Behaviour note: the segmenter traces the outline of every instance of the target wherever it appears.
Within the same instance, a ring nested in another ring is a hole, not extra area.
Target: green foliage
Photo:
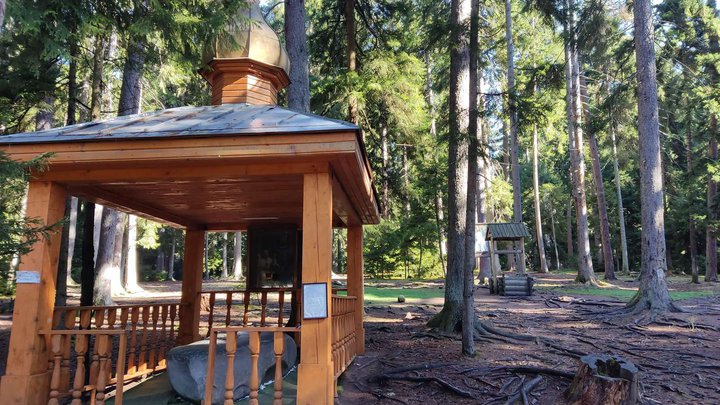
[[[6,283],[11,276],[10,264],[13,258],[28,253],[31,249],[33,244],[42,238],[48,237],[49,233],[56,231],[57,224],[45,224],[37,218],[29,218],[25,216],[23,200],[30,176],[30,171],[43,171],[48,155],[40,156],[27,162],[18,162],[8,158],[5,153],[0,152],[0,291],[4,293],[7,288],[13,288]]]

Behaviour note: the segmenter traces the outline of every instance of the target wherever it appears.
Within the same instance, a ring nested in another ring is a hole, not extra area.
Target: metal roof
[[[495,240],[518,240],[522,238],[531,237],[527,229],[523,223],[490,223],[485,225],[487,226],[486,240],[491,240],[491,238]]]
[[[71,142],[158,138],[197,136],[276,134],[319,132],[357,131],[359,127],[350,123],[270,105],[224,104],[215,106],[181,107],[121,117],[40,131],[0,136],[0,144]]]

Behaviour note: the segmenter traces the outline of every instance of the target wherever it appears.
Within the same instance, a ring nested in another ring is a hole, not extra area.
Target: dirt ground
[[[476,341],[477,356],[473,358],[462,357],[459,336],[440,334],[427,328],[425,323],[442,308],[442,298],[410,299],[405,303],[379,303],[366,305],[366,354],[358,357],[340,381],[338,404],[502,404],[524,384],[539,375],[516,369],[522,366],[541,367],[572,374],[578,369],[580,355],[588,353],[606,353],[621,356],[633,362],[640,370],[644,402],[650,404],[720,404],[720,285],[703,283],[699,286],[690,285],[686,279],[671,279],[670,288],[675,291],[704,291],[708,296],[679,301],[685,313],[670,315],[651,325],[633,318],[608,315],[607,312],[623,306],[623,302],[615,298],[582,294],[572,287],[572,274],[534,275],[541,290],[531,297],[502,297],[490,295],[487,288],[477,288],[475,300],[477,314],[482,321],[489,322],[503,332],[540,337],[535,341],[524,341],[496,335],[478,337]],[[570,378],[543,374],[541,383],[530,393],[528,404],[564,404],[563,393],[570,383]],[[118,298],[118,303],[154,302],[179,299],[180,282],[143,283],[144,293]],[[4,375],[11,318],[10,313],[0,316],[0,375]],[[370,283],[377,288],[408,286],[437,289],[443,285],[441,281],[411,283],[401,282]],[[205,282],[204,289],[233,288],[233,283]],[[636,287],[636,282],[620,281],[615,285],[628,289]],[[79,291],[70,289],[70,304],[76,304]],[[567,294],[563,286],[571,288]]]
[[[552,345],[486,335],[476,341],[476,358],[462,357],[459,336],[438,334],[428,329],[425,322],[442,308],[436,304],[408,304],[374,305],[367,307],[366,328],[367,352],[355,361],[342,380],[343,391],[337,402],[341,404],[502,404],[525,383],[539,375],[507,369],[520,366],[543,367],[575,375],[581,354],[602,353],[618,355],[630,360],[639,368],[644,404],[719,404],[720,400],[720,299],[716,285],[693,286],[679,280],[670,284],[673,290],[691,291],[700,288],[716,292],[710,296],[679,301],[687,313],[676,314],[648,325],[633,318],[606,315],[610,311],[625,304],[617,299],[599,296],[563,295],[556,290],[536,293],[533,297],[501,297],[489,294],[488,288],[479,288],[476,293],[476,310],[481,320],[490,322],[500,330],[525,335],[540,337]],[[565,404],[563,393],[572,381],[568,378],[541,374],[543,380],[527,399],[530,404]],[[539,283],[571,284],[572,275],[535,276]],[[635,282],[620,282],[626,289],[635,286]],[[390,374],[395,370],[414,367],[415,370]],[[438,378],[431,382],[425,377]],[[380,378],[389,374],[391,378]]]

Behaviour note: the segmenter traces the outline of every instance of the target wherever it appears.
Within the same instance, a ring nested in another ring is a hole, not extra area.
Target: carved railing
[[[272,289],[204,291],[198,294],[201,301],[201,314],[204,318],[201,322],[201,328],[206,330],[205,337],[210,336],[211,330],[216,327],[239,326],[258,326],[262,327],[271,326],[283,327],[291,318],[293,297],[298,297],[295,306],[299,305],[299,291],[291,288],[276,288]]]
[[[128,346],[126,356],[123,360],[126,367],[122,375],[124,381],[143,376],[166,369],[166,353],[175,346],[176,331],[179,321],[178,316],[179,304],[174,303],[168,304],[160,304],[105,306],[94,306],[90,307],[76,306],[56,307],[54,312],[52,333],[59,332],[59,328],[71,332],[77,332],[85,330],[114,331],[127,335]],[[70,350],[70,340],[64,342],[63,351],[67,354]]]
[[[116,404],[122,404],[125,366],[125,356],[127,348],[127,335],[124,329],[105,330],[54,330],[44,333],[49,341],[50,355],[50,391],[48,405],[57,405],[61,402],[76,405],[88,402],[98,405],[104,405],[114,383],[115,387],[114,400]],[[113,358],[117,359],[113,364]]]
[[[350,296],[344,296],[332,295],[332,355],[334,366],[334,374],[335,378],[339,377],[351,363],[356,355],[356,332],[355,313],[356,297]]]
[[[274,333],[273,346],[275,360],[274,389],[274,405],[283,405],[283,381],[282,358],[285,351],[284,342],[285,333],[300,333],[300,327],[255,327],[229,326],[227,327],[215,327],[211,329],[204,399],[203,404],[211,404],[215,375],[215,364],[217,360],[217,344],[218,334],[225,333],[227,364],[224,385],[224,404],[233,404],[235,382],[234,369],[234,360],[237,347],[238,332],[248,333],[250,358],[249,399],[249,405],[258,405],[258,400],[261,376],[258,367],[258,363],[261,347],[261,333],[266,332]]]

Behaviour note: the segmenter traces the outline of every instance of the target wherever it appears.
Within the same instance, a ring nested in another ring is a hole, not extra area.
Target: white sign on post
[[[18,271],[16,274],[16,284],[40,284],[41,279],[39,271]]]
[[[327,286],[327,283],[312,283],[308,284],[303,284],[303,293],[302,297],[303,305],[303,319],[322,319],[328,317]]]

